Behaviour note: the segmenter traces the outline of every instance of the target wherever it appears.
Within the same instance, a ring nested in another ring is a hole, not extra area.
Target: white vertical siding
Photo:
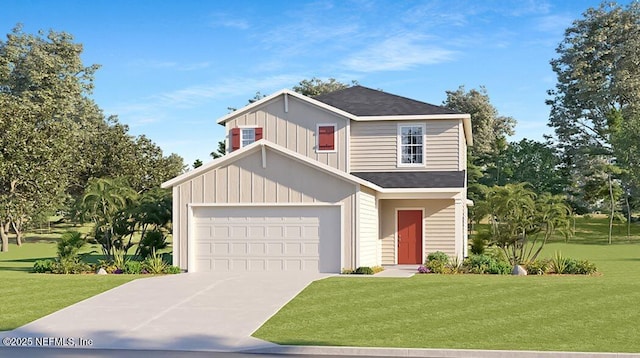
[[[381,264],[378,253],[378,241],[379,236],[378,221],[378,209],[376,206],[376,201],[375,194],[371,191],[362,187],[362,191],[357,194],[358,202],[358,226],[359,230],[358,234],[359,254],[358,266],[376,266]]]
[[[263,169],[261,152],[257,151],[228,165],[213,169],[174,187],[173,192],[174,208],[173,212],[174,234],[173,238],[174,252],[174,262],[182,268],[187,270],[187,220],[187,205],[191,203],[216,203],[227,204],[250,203],[308,203],[317,202],[342,203],[344,216],[343,221],[343,250],[345,267],[350,267],[354,265],[353,249],[355,237],[355,229],[352,225],[355,200],[356,185],[347,182],[285,157],[271,149],[267,149],[266,157],[267,167]]]
[[[397,140],[397,131],[398,121],[352,121],[351,126],[351,160],[350,164],[352,172],[366,171],[429,170],[437,171],[446,170],[456,171],[460,169],[461,144],[462,120],[437,120],[415,121],[416,124],[426,124],[425,145],[425,167],[397,167],[397,160],[398,145]],[[409,122],[401,122],[405,124]]]
[[[347,130],[348,120],[335,114],[319,108],[289,95],[288,104],[288,112],[284,112],[284,99],[280,97],[257,108],[250,112],[239,115],[226,122],[226,128],[227,134],[232,128],[246,126],[254,126],[263,128],[263,138],[298,153],[343,171],[347,171]],[[316,149],[317,123],[336,123],[336,151],[329,153],[318,153]],[[227,151],[232,150],[227,147]]]

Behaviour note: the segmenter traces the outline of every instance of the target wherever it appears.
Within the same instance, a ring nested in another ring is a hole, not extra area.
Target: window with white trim
[[[425,126],[422,124],[413,125],[399,125],[398,130],[398,137],[399,143],[398,147],[399,153],[398,152],[399,159],[398,164],[401,166],[413,166],[424,165],[424,142]]]
[[[254,142],[255,142],[255,128],[241,128],[241,147],[244,147]]]

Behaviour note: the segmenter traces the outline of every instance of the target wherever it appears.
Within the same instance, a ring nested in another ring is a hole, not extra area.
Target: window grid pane
[[[401,129],[401,164],[423,164],[423,131],[421,126],[403,126]]]
[[[246,146],[254,142],[255,142],[255,129],[251,128],[247,128],[249,129],[242,129],[241,131],[242,147]]]

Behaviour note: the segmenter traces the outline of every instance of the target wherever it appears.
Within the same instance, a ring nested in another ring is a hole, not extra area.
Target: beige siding
[[[234,127],[253,126],[263,128],[263,138],[298,153],[343,171],[347,170],[347,123],[346,119],[302,101],[292,96],[288,96],[288,112],[285,112],[283,96],[253,110],[230,120],[226,124],[227,133]],[[336,152],[326,153],[316,153],[317,124],[336,124]]]
[[[411,122],[426,125],[425,149],[426,157],[426,163],[424,167],[397,167],[397,130],[399,122],[395,121],[353,121],[351,125],[351,159],[350,168],[352,172],[367,171],[412,170],[431,170],[435,171],[446,170],[460,170],[460,134],[463,130],[461,120],[429,120]],[[409,122],[401,122],[405,124]]]
[[[462,122],[458,120],[434,120],[432,121],[427,121],[426,134],[426,165],[428,170],[448,170],[455,171],[459,170],[460,151],[459,132],[462,131]]]
[[[376,206],[375,192],[362,187],[362,191],[358,195],[358,218],[359,222],[358,226],[359,230],[358,236],[359,258],[358,266],[375,266],[381,264],[379,257],[378,246],[379,237],[378,222],[378,209]]]
[[[355,200],[356,185],[352,184],[293,160],[267,148],[266,157],[266,168],[262,168],[262,156],[260,151],[255,152],[228,165],[214,169],[174,187],[174,231],[177,235],[174,244],[180,245],[176,251],[178,257],[174,257],[175,263],[182,268],[187,269],[187,204],[192,203],[224,203],[236,204],[259,203],[312,203],[316,202],[339,203],[343,204],[343,224],[344,246],[343,250],[345,267],[353,265],[353,254],[352,249],[354,240],[352,223]]]
[[[405,208],[416,209],[420,208],[424,210],[423,226],[424,248],[423,258],[431,252],[442,251],[451,256],[456,255],[456,232],[455,203],[453,199],[434,199],[432,200],[380,200],[380,205],[382,248],[382,263],[388,265],[396,263],[396,243],[395,239],[396,229],[396,210]]]

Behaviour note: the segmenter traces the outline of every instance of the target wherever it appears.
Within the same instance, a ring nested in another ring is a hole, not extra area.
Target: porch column
[[[466,226],[465,219],[464,211],[465,209],[464,205],[465,205],[464,199],[456,198],[455,201],[455,253],[459,260],[463,259],[465,255],[467,241],[464,232],[464,227]]]

